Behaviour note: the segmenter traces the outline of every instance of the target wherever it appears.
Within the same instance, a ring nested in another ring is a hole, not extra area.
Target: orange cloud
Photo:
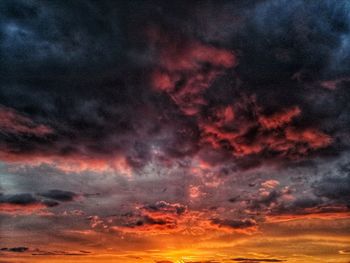
[[[209,232],[238,233],[250,235],[258,231],[257,223],[252,219],[231,219],[219,219],[220,215],[214,211],[208,210],[203,210],[201,211],[185,209],[183,205],[177,204],[173,204],[164,202],[162,206],[146,206],[138,207],[136,212],[128,214],[120,218],[115,222],[119,223],[108,227],[112,230],[129,234],[142,235],[146,233],[150,235],[160,235],[174,233],[178,233],[194,235],[203,235]]]
[[[0,204],[0,214],[3,213],[3,214],[20,215],[27,215],[40,212],[43,212],[44,209],[48,207],[43,203],[38,203],[40,202],[36,203],[30,204],[25,205],[15,204],[4,203]]]
[[[272,189],[276,188],[276,185],[277,187],[280,183],[276,180],[270,179],[272,180],[268,180],[261,183],[261,186],[267,188]]]
[[[343,219],[350,219],[350,213],[348,212],[337,212],[339,213],[333,212],[329,212],[331,213],[317,213],[311,214],[291,215],[285,215],[267,216],[266,218],[266,222],[270,223],[274,223],[290,221],[297,220],[318,219],[328,220]]]
[[[272,223],[289,221],[296,220],[319,219],[329,220],[340,219],[350,219],[350,214],[349,210],[346,206],[340,205],[338,206],[318,207],[306,208],[301,211],[297,211],[285,214],[267,215],[266,218],[266,222]]]
[[[51,165],[64,172],[72,172],[95,171],[97,172],[112,171],[118,172],[122,175],[128,176],[128,177],[132,176],[132,168],[125,157],[120,155],[116,156],[112,156],[106,157],[102,156],[98,157],[75,154],[65,156],[61,156],[56,154],[32,153],[33,154],[16,154],[4,151],[0,151],[0,159],[9,163],[19,164],[21,165],[38,166],[42,164],[47,164]]]

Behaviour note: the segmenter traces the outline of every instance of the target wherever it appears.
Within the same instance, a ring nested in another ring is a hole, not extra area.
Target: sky
[[[350,263],[350,2],[346,0],[238,0],[164,1],[160,0],[100,1],[85,0],[65,1],[1,0],[0,9],[0,263],[82,262],[199,263],[254,263],[275,262],[298,263]]]

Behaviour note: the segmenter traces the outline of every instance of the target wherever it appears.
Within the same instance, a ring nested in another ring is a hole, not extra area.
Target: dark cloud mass
[[[337,176],[326,176],[322,178],[317,182],[313,186],[315,194],[320,197],[325,197],[336,202],[346,204],[349,208],[350,204],[350,171],[348,165],[346,167],[342,167],[339,169],[341,173]]]
[[[186,210],[186,206],[179,204],[171,204],[164,201],[159,201],[152,205],[148,205],[143,207],[143,209],[144,209],[151,212],[160,212],[174,214],[174,213],[179,215],[183,214]]]
[[[59,201],[64,202],[73,201],[77,195],[73,193],[68,191],[56,190],[50,190],[50,191],[43,193],[35,195],[30,193],[10,194],[0,194],[0,213],[17,214],[29,214],[35,212],[40,211],[45,208],[50,208],[58,206],[60,204]]]
[[[128,164],[136,169],[153,159],[150,143],[158,144],[164,158],[192,155],[205,145],[233,153],[233,158],[247,156],[297,158],[318,152],[337,153],[346,146],[344,134],[347,130],[348,106],[342,106],[342,100],[349,96],[346,81],[332,93],[322,87],[323,81],[342,78],[348,73],[349,63],[340,63],[348,54],[344,46],[349,32],[346,1],[322,1],[317,3],[300,1],[289,3],[282,1],[251,1],[249,5],[221,1],[216,5],[209,1],[166,5],[160,1],[102,2],[80,2],[64,4],[58,1],[48,3],[3,1],[1,5],[2,69],[0,102],[3,117],[0,126],[2,159],[36,156],[86,156],[90,158],[106,158],[117,155],[126,155]],[[202,19],[207,13],[223,11],[221,17]],[[196,10],[195,15],[190,17],[190,10]],[[154,89],[167,90],[159,93]]]
[[[1,203],[7,203],[21,205],[29,205],[37,202],[37,198],[36,200],[31,194],[17,194],[13,195],[1,195]]]
[[[37,195],[44,197],[55,200],[60,201],[64,201],[64,202],[68,201],[72,201],[76,196],[77,198],[77,194],[74,193],[69,191],[65,191],[54,189],[55,190],[50,190],[46,192],[40,193]]]
[[[212,223],[217,225],[220,227],[227,227],[235,229],[246,228],[252,227],[256,225],[256,223],[255,221],[250,219],[240,220],[228,220],[214,219],[213,218]]]

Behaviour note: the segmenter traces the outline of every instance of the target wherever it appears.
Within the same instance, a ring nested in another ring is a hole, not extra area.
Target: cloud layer
[[[348,234],[350,198],[349,131],[350,125],[350,6],[348,1],[261,0],[243,1],[104,1],[45,2],[14,0],[0,2],[0,86],[0,229],[4,236],[1,252],[10,260],[23,254],[45,259],[51,256],[116,257],[114,262],[134,262],[135,258],[149,262],[300,262],[305,259],[323,263],[335,257],[341,263],[349,249],[345,241]],[[300,247],[305,244],[305,253],[300,252]]]

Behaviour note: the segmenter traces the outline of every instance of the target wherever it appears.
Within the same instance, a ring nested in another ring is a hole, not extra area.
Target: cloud
[[[152,213],[157,212],[159,212],[167,214],[175,214],[180,215],[186,212],[186,206],[183,206],[185,205],[175,203],[175,204],[168,203],[164,201],[159,201],[152,205],[147,205],[141,208]]]
[[[38,201],[37,199],[35,199],[31,194],[24,193],[26,194],[5,195],[1,194],[1,202],[4,203],[8,203],[22,205],[24,206],[39,202]]]
[[[64,201],[62,202],[72,201],[78,196],[77,194],[69,191],[65,191],[54,189],[55,190],[50,190],[46,192],[38,193],[38,195],[47,198],[52,199],[58,201]]]
[[[275,129],[283,126],[291,122],[292,122],[293,119],[299,115],[300,115],[301,111],[299,107],[295,106],[295,107],[288,109],[284,109],[283,111],[272,114],[274,115],[268,116],[261,116],[259,117],[259,121],[264,129]]]
[[[56,202],[39,200],[32,195],[27,193],[23,193],[25,194],[4,195],[0,195],[0,213],[11,214],[30,214],[35,212],[39,212],[48,207],[58,206],[57,205],[59,204]]]
[[[347,116],[349,110],[346,106],[347,90],[340,89],[331,94],[323,88],[318,93],[323,77],[345,79],[329,69],[328,62],[341,43],[341,36],[347,33],[346,2],[313,4],[300,1],[288,4],[253,1],[249,4],[229,3],[205,4],[199,3],[185,4],[180,8],[176,3],[170,9],[163,3],[152,4],[143,3],[136,7],[128,3],[87,3],[78,8],[71,3],[57,6],[17,2],[14,8],[8,1],[3,3],[4,18],[1,29],[4,37],[3,54],[12,54],[4,58],[7,72],[0,100],[5,118],[1,127],[13,127],[11,134],[1,134],[0,159],[8,161],[29,162],[68,163],[80,170],[117,170],[130,175],[156,160],[166,163],[193,155],[210,147],[245,168],[259,166],[263,160],[277,157],[286,161],[310,158],[314,155],[343,151],[346,140],[343,134],[346,120],[337,116]],[[65,25],[74,21],[78,13],[82,19],[71,27],[63,26],[59,18],[64,15]],[[104,17],[93,10],[110,10]],[[338,100],[330,107],[324,107],[329,100]],[[48,30],[42,30],[37,24],[47,24]],[[220,19],[211,13],[225,13]],[[314,96],[324,96],[323,100],[314,100]],[[131,23],[132,27],[126,33],[125,26]],[[39,77],[32,72],[46,72]],[[304,15],[309,18],[306,22],[300,18]],[[341,72],[348,72],[345,63]],[[317,10],[325,16],[316,17]],[[280,30],[271,30],[274,24]],[[303,10],[299,18],[297,10]],[[271,24],[272,16],[277,22]],[[269,46],[264,42],[270,38]],[[288,45],[293,41],[299,45]],[[183,19],[188,16],[195,19]]]
[[[349,218],[349,171],[334,164],[338,158],[348,158],[350,109],[349,62],[350,25],[348,1],[284,1],[137,1],[85,1],[81,3],[38,3],[34,1],[5,0],[0,2],[0,52],[2,56],[0,86],[0,167],[3,183],[1,187],[0,204],[1,213],[16,215],[51,214],[50,218],[41,216],[18,216],[18,222],[5,215],[10,234],[25,230],[38,244],[50,237],[53,243],[78,245],[88,243],[103,247],[108,243],[127,246],[132,243],[145,249],[163,243],[158,241],[176,236],[189,242],[196,239],[199,247],[205,242],[237,237],[231,233],[251,234],[264,229],[264,225],[285,220],[316,218]],[[33,252],[44,255],[60,254],[64,252],[47,250]],[[265,259],[246,258],[245,262],[260,262]],[[62,235],[70,231],[75,234],[74,238]],[[100,235],[98,239],[90,240],[91,233]],[[74,202],[85,196],[90,198],[82,202]]]
[[[285,115],[284,111],[275,113],[273,117],[264,117],[261,112],[262,110],[257,104],[255,97],[244,99],[233,107],[240,119],[233,119],[228,123],[222,122],[219,118],[214,121],[201,121],[199,126],[202,131],[202,143],[211,145],[215,149],[225,149],[231,152],[235,157],[242,158],[257,155],[262,159],[264,155],[271,156],[276,156],[293,159],[308,155],[314,151],[330,146],[332,142],[331,137],[318,130],[312,128],[298,127],[294,127],[291,122],[292,118],[296,116],[292,111],[291,115]],[[294,111],[300,114],[300,109]],[[252,117],[253,114],[258,117]]]
[[[258,263],[259,262],[282,262],[287,260],[274,259],[268,258],[263,259],[261,257],[260,259],[256,258],[234,258],[233,261],[242,262]]]
[[[235,229],[242,229],[254,227],[257,225],[256,221],[252,219],[235,220],[223,219],[225,220],[216,218],[211,220],[212,224],[217,225],[220,227],[225,227]]]
[[[171,35],[163,32],[156,28],[149,29],[150,41],[158,51],[159,61],[159,66],[156,67],[152,75],[152,86],[157,90],[164,91],[170,96],[173,101],[185,115],[196,115],[201,111],[201,107],[207,103],[204,98],[203,94],[205,90],[209,88],[212,82],[227,69],[232,67],[237,63],[234,54],[227,50],[214,47],[204,43],[201,43],[195,40],[185,38],[175,32]]]
[[[0,131],[7,134],[8,136],[15,135],[19,135],[23,134],[25,135],[42,137],[53,133],[52,129],[42,124],[39,125],[35,123],[27,117],[18,113],[14,110],[0,105]]]
[[[73,251],[53,250],[52,250],[30,249],[32,248],[24,247],[13,247],[9,248],[5,247],[4,248],[0,248],[0,252],[4,252],[21,253],[31,253],[31,255],[36,256],[58,256],[56,255],[64,256],[85,256],[91,254],[91,253],[92,252],[83,250]]]
[[[324,197],[334,201],[335,203],[346,204],[348,207],[350,204],[349,202],[350,198],[350,172],[346,170],[344,174],[339,175],[335,176],[325,176],[318,181],[313,184],[313,189],[316,195],[321,198]]]
[[[11,252],[19,253],[26,252],[30,249],[27,247],[16,247],[8,248],[4,247],[6,248],[1,248],[0,251]]]
[[[271,179],[261,183],[261,186],[266,188],[273,189],[280,184],[279,181]]]
[[[170,203],[163,201],[159,201],[154,204],[150,204],[138,207],[135,212],[132,212],[120,215],[119,220],[116,221],[117,225],[110,227],[115,230],[130,233],[147,232],[157,234],[163,232],[177,232],[183,229],[182,221],[187,215],[187,210],[186,206],[176,203]]]
[[[86,251],[81,250],[79,251],[59,251],[61,250],[48,251],[37,249],[33,249],[35,250],[31,251],[33,256],[71,256],[87,256],[92,252]]]
[[[56,190],[49,190],[51,191],[41,193],[36,196],[32,194],[28,193],[14,194],[0,194],[0,213],[17,214],[30,214],[36,212],[42,213],[45,208],[57,207],[60,203],[58,202],[66,202],[73,201],[77,194],[68,191]],[[49,198],[47,199],[43,199],[39,197]]]

